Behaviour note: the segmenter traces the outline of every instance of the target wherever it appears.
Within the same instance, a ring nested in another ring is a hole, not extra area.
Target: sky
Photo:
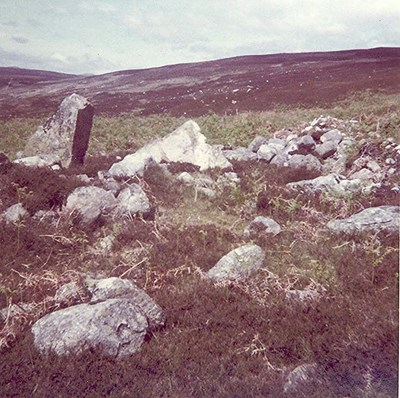
[[[24,68],[39,69],[78,74],[99,74],[118,70],[146,68],[172,64],[203,61],[243,55],[342,50],[347,49],[400,46],[400,0],[395,0],[0,0],[0,66],[14,66]]]

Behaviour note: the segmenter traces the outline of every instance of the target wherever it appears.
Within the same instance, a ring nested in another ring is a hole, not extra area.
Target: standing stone
[[[52,155],[58,157],[63,167],[78,164],[83,164],[86,151],[88,147],[90,133],[92,125],[94,111],[93,107],[87,99],[77,94],[72,94],[64,99],[60,105],[56,113],[51,117],[47,121],[43,126],[40,126],[27,143],[24,152],[24,156],[43,155]]]

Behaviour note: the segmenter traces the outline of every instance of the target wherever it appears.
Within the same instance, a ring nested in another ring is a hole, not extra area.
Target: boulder
[[[258,216],[247,226],[244,232],[244,235],[251,238],[256,237],[263,235],[270,235],[275,236],[281,232],[281,227],[277,222],[272,219],[268,217]]]
[[[244,279],[262,267],[265,257],[263,250],[259,246],[252,244],[248,244],[239,247],[233,250],[221,258],[214,267],[213,267],[206,273],[206,277],[215,281]]]
[[[184,124],[173,132],[165,137],[154,141],[148,144],[133,154],[128,155],[122,160],[112,165],[108,173],[115,177],[128,177],[143,173],[144,169],[152,162],[159,163],[163,161],[168,162],[180,162],[189,163],[200,167],[200,170],[204,170],[217,167],[224,168],[230,167],[231,164],[219,149],[211,146],[206,143],[206,137],[200,132],[200,128],[194,121],[190,120]]]
[[[23,206],[21,203],[18,203],[13,205],[8,208],[2,213],[2,217],[6,223],[17,223],[22,220],[30,216],[28,212]]]
[[[400,218],[400,206],[391,206],[385,205],[383,206],[368,208],[345,219],[333,220],[327,224],[327,228],[332,232],[336,234],[345,233],[343,234],[364,233],[362,232],[372,233],[383,232],[391,234],[399,234]]]
[[[57,156],[60,160],[63,167],[67,167],[72,164],[83,164],[86,151],[88,146],[94,111],[92,106],[87,99],[77,94],[72,94],[64,99],[60,105],[57,111],[43,126],[39,127],[28,141],[24,150],[24,156],[44,155]]]
[[[164,325],[165,321],[165,314],[159,305],[144,291],[129,280],[115,277],[110,277],[112,278],[98,279],[86,278],[85,282],[91,295],[90,303],[96,303],[107,300],[111,298],[124,298],[135,304],[146,318],[150,327],[158,327]]]
[[[100,216],[110,214],[115,209],[117,202],[113,194],[101,188],[92,186],[86,187],[78,187],[68,196],[66,205],[62,212],[68,216],[77,215],[84,224],[90,224],[96,221]]]
[[[322,165],[318,159],[314,156],[310,154],[306,155],[304,155],[296,154],[289,158],[288,162],[288,166],[292,168],[304,168],[308,170],[314,170],[320,172],[322,171]]]
[[[124,217],[129,217],[138,213],[144,214],[149,212],[151,207],[150,202],[146,194],[141,187],[137,183],[133,183],[121,191],[117,197],[117,204],[116,211],[119,216]]]
[[[133,354],[139,350],[144,340],[148,326],[146,318],[138,307],[130,299],[111,299],[94,304],[80,304],[53,312],[36,321],[32,327],[35,347],[40,351],[45,353],[51,351],[59,355],[66,355],[88,349],[98,349],[104,355],[119,358]]]

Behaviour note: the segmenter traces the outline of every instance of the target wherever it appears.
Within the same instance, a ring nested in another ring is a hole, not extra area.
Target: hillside
[[[213,112],[220,114],[233,114],[243,111],[256,111],[273,109],[280,106],[299,106],[306,107],[330,105],[352,93],[368,90],[389,93],[399,92],[400,86],[400,48],[378,48],[374,49],[331,52],[245,56],[206,62],[165,66],[156,68],[121,71],[90,77],[58,74],[40,71],[26,71],[10,68],[0,68],[0,118],[6,119],[12,117],[49,115],[66,95],[76,92],[88,98],[94,105],[98,114],[116,115],[133,111],[142,116],[166,113],[176,116],[198,116]]]

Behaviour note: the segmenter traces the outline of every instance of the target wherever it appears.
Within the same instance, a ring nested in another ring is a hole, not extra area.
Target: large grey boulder
[[[263,235],[270,235],[275,236],[281,232],[281,228],[279,224],[274,220],[268,217],[258,216],[245,228],[244,232],[244,236],[252,238],[255,237],[259,237]]]
[[[41,125],[28,141],[24,151],[24,156],[45,155],[57,156],[60,160],[62,166],[67,167],[71,164],[82,164],[87,150],[88,146],[94,111],[92,106],[87,99],[77,94],[72,94],[63,100],[55,114],[42,126]]]
[[[226,159],[221,150],[206,143],[206,137],[200,132],[200,128],[194,121],[189,120],[173,132],[165,137],[154,141],[148,144],[134,153],[126,156],[123,160],[112,165],[108,173],[115,177],[128,177],[142,173],[145,168],[152,162],[159,163],[163,161],[168,162],[183,162],[192,164],[200,167],[200,170],[204,170],[217,167],[224,168],[230,167],[231,163]]]
[[[252,244],[248,244],[239,247],[233,250],[221,258],[214,267],[213,267],[206,273],[206,277],[216,281],[244,279],[262,267],[265,258],[265,254],[259,246]]]
[[[107,300],[111,298],[122,298],[127,299],[136,305],[147,319],[150,326],[153,327],[158,327],[164,325],[165,321],[165,315],[161,307],[144,291],[129,280],[115,277],[110,277],[112,278],[98,279],[86,278],[85,282],[91,295],[90,303],[96,303]]]
[[[75,215],[79,217],[84,224],[90,224],[97,220],[100,216],[110,214],[115,209],[117,202],[113,194],[101,188],[92,186],[86,187],[78,187],[68,196],[66,205],[62,212],[68,216]]]
[[[149,212],[151,207],[150,202],[146,194],[141,187],[137,184],[133,183],[127,187],[122,190],[117,197],[117,206],[116,210],[119,216],[124,217],[128,217],[140,212],[142,214]]]
[[[347,234],[368,232],[371,233],[384,232],[392,234],[399,234],[400,218],[400,206],[391,206],[385,205],[383,206],[368,208],[345,219],[333,220],[327,224],[327,228],[332,232],[338,234],[343,233]]]
[[[144,340],[148,326],[148,322],[138,306],[128,299],[111,299],[94,304],[81,304],[53,312],[36,321],[32,327],[35,347],[42,352],[52,351],[59,355],[66,355],[86,349],[95,348],[100,350],[102,354],[119,358],[135,353],[139,350]]]

